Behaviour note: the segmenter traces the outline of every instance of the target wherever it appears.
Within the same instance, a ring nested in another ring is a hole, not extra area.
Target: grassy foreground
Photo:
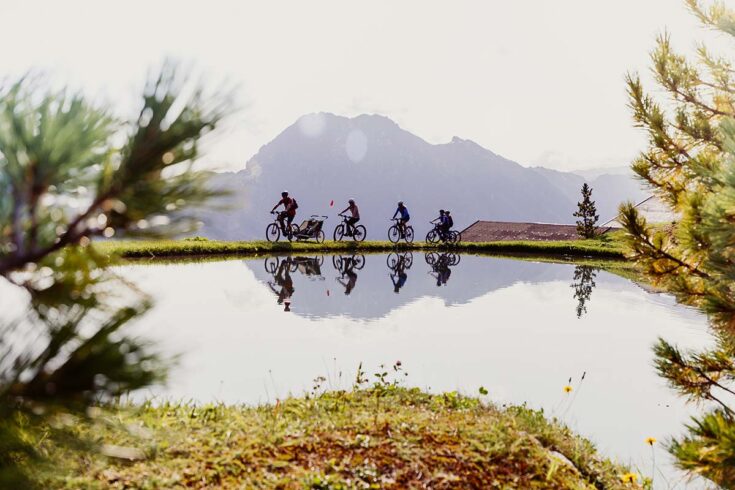
[[[95,409],[90,422],[71,426],[95,443],[99,450],[88,455],[62,451],[49,440],[40,443],[55,461],[59,461],[62,477],[46,476],[43,485],[54,488],[270,488],[299,489],[398,488],[638,488],[627,468],[613,464],[597,455],[593,445],[559,424],[547,421],[542,413],[522,407],[498,407],[455,393],[430,395],[415,389],[378,385],[365,390],[327,392],[257,407],[171,404]]]
[[[321,244],[310,242],[282,242],[272,243],[264,241],[217,241],[200,238],[177,240],[121,241],[96,242],[95,247],[102,253],[128,258],[185,256],[190,255],[238,255],[301,252],[379,252],[395,250],[424,250],[442,248],[421,242],[393,244],[387,241],[367,241],[360,243],[327,241]],[[458,245],[444,248],[460,252],[498,254],[518,254],[584,257],[595,257],[607,259],[624,259],[623,246],[615,234],[608,234],[601,238],[587,240],[543,241],[466,242]]]

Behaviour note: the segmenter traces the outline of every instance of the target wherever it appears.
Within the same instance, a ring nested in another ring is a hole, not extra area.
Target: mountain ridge
[[[585,179],[577,174],[538,167],[527,167],[497,154],[473,141],[455,136],[447,143],[431,143],[402,128],[394,121],[384,115],[364,114],[350,118],[329,113],[312,113],[301,117],[264,145],[246,162],[246,168],[238,172],[214,174],[210,180],[213,187],[232,190],[231,210],[226,212],[201,211],[198,218],[204,223],[199,234],[219,239],[246,239],[263,238],[264,228],[272,217],[267,213],[277,201],[283,189],[288,189],[299,202],[299,219],[310,214],[329,214],[326,232],[329,238],[336,223],[336,213],[344,208],[348,198],[356,198],[370,239],[384,239],[397,201],[402,199],[410,209],[417,238],[422,238],[430,226],[428,221],[438,215],[438,208],[451,209],[458,229],[479,219],[573,223],[579,191]],[[602,220],[614,216],[618,203],[624,200],[640,200],[645,194],[633,178],[626,176],[603,176],[591,181]]]

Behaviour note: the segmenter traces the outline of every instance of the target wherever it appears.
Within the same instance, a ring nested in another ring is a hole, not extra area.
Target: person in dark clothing
[[[397,208],[393,216],[393,220],[398,216],[400,216],[398,223],[398,227],[401,233],[401,237],[403,238],[405,233],[405,227],[410,219],[410,214],[407,208],[401,200],[397,206]]]
[[[348,207],[341,211],[340,214],[344,214],[345,212],[350,211],[351,217],[347,219],[347,226],[346,235],[351,237],[354,233],[354,225],[360,221],[360,216],[359,209],[356,204],[354,199],[349,199],[348,203]]]
[[[296,215],[296,210],[298,206],[295,199],[289,196],[288,190],[281,193],[282,199],[272,208],[271,212],[273,212],[281,205],[285,209],[278,214],[278,219],[282,232],[286,233],[286,223],[290,229],[290,227]]]

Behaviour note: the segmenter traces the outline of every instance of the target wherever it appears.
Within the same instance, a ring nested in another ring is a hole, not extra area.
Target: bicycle
[[[332,256],[332,262],[334,267],[338,272],[342,272],[345,265],[350,264],[352,268],[360,270],[364,267],[365,263],[365,256],[362,254],[343,255],[336,255]]]
[[[410,252],[404,252],[400,253],[392,252],[386,257],[386,263],[389,269],[394,269],[400,266],[410,269],[412,265],[413,261],[413,254]]]
[[[398,243],[402,239],[407,243],[412,243],[414,239],[414,231],[411,226],[401,222],[400,218],[392,218],[391,221],[397,222],[389,228],[388,232],[388,236],[389,240],[393,243]]]
[[[282,212],[273,211],[269,214],[275,215],[274,221],[266,226],[266,239],[270,242],[278,242],[282,234],[290,241],[292,241],[294,236],[298,231],[298,226],[294,224],[288,225],[284,223],[284,229],[281,228],[281,221],[278,220],[281,216]]]
[[[346,236],[351,236],[354,241],[361,242],[366,239],[366,228],[362,225],[356,225],[352,226],[348,224],[349,216],[342,214],[337,215],[343,218],[343,222],[336,226],[333,235],[334,241],[341,241]],[[351,235],[346,232],[351,229],[352,231]]]
[[[439,224],[432,222],[429,223],[435,226],[434,228],[428,232],[425,239],[428,244],[434,244],[440,241],[451,244],[456,244],[461,242],[461,233],[455,230],[451,230],[445,233],[439,228]]]

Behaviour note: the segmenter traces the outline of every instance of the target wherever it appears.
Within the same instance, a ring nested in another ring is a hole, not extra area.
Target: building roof
[[[527,223],[492,221],[477,221],[462,231],[462,240],[470,242],[505,241],[521,240],[544,241],[577,239],[578,237],[575,225],[568,225],[537,223]]]

